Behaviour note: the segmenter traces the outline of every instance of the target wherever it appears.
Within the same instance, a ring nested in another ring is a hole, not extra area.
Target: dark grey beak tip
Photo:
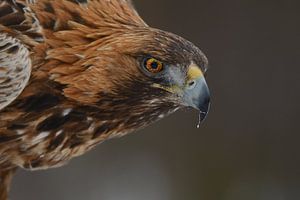
[[[210,108],[210,98],[206,98],[202,103],[198,105],[198,108],[200,112],[200,121],[203,122],[206,118],[209,112]]]

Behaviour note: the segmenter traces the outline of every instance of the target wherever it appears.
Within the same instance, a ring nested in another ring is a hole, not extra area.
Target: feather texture
[[[21,93],[27,84],[30,77],[31,71],[31,60],[29,56],[29,52],[27,48],[23,45],[21,41],[8,35],[4,33],[0,33],[0,110],[8,105],[18,97]]]
[[[122,136],[137,129],[141,128],[175,111],[182,106],[180,102],[180,95],[175,95],[152,86],[156,84],[172,85],[171,79],[167,77],[154,78],[141,69],[143,59],[152,56],[178,68],[183,78],[187,72],[187,68],[191,61],[206,70],[207,60],[201,51],[191,43],[176,35],[149,27],[139,16],[130,1],[126,0],[0,0],[0,183],[0,190],[3,194],[1,200],[5,199],[12,172],[18,167],[31,170],[44,169],[61,166],[74,157],[84,154],[98,144],[110,138]]]

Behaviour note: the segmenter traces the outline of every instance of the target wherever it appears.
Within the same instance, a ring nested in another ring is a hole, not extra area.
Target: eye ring
[[[144,64],[144,68],[148,71],[154,74],[156,74],[162,71],[163,71],[164,66],[163,63],[158,60],[154,58],[147,58],[146,60],[145,58]]]

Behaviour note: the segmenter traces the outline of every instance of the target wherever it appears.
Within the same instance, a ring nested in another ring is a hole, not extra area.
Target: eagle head
[[[88,59],[84,65],[89,65],[89,69],[80,75],[72,82],[77,84],[65,89],[66,95],[70,94],[75,100],[94,105],[104,120],[114,122],[114,126],[122,127],[124,129],[134,129],[138,127],[142,127],[163,117],[183,107],[193,107],[200,111],[201,122],[205,118],[210,106],[210,99],[209,90],[204,75],[206,71],[208,63],[207,59],[203,53],[194,45],[190,42],[174,34],[152,28],[146,27],[139,28],[135,28],[117,31],[104,41],[98,42],[86,56]]]

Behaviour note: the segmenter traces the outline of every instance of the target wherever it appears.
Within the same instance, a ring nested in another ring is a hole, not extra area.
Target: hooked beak
[[[185,106],[194,108],[200,111],[200,122],[204,121],[209,111],[210,107],[210,94],[209,89],[204,76],[200,68],[196,65],[192,63],[188,68],[187,77],[185,83],[180,80],[184,79],[177,75],[182,73],[179,70],[175,71],[170,71],[171,77],[179,83],[180,84],[175,84],[170,87],[166,86],[163,86],[159,84],[153,84],[153,87],[162,89],[179,96],[181,100],[182,105]]]
[[[204,121],[209,111],[210,107],[210,94],[208,86],[202,72],[199,67],[195,65],[191,65],[188,72],[188,80],[183,96],[184,105],[189,106],[187,107],[192,107],[200,111],[200,118],[201,122]]]

